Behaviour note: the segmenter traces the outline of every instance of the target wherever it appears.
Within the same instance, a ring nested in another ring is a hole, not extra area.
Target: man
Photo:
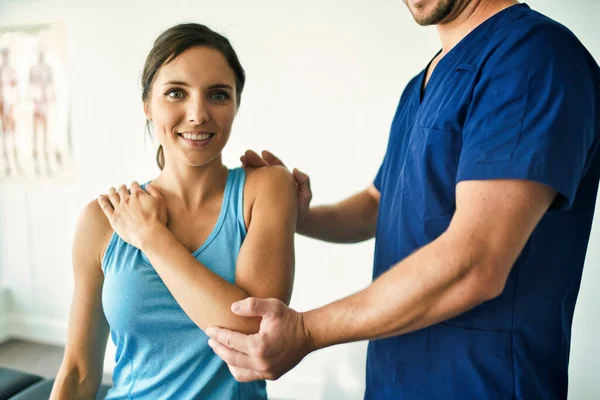
[[[514,399],[566,399],[571,324],[594,212],[600,172],[600,68],[568,29],[521,4],[506,0],[404,0],[419,25],[437,25],[443,47],[426,68],[409,83],[401,97],[391,128],[387,152],[373,186],[335,205],[307,209],[310,196],[307,176],[295,170],[299,196],[298,233],[333,242],[359,241],[376,236],[373,284],[363,291],[320,308],[300,314],[271,299],[247,299],[231,306],[238,315],[263,317],[259,334],[249,336],[217,328],[209,328],[210,343],[239,381],[279,378],[311,351],[336,344],[369,339],[365,399]],[[250,151],[241,160],[253,166],[281,162],[269,153],[263,153],[264,160]]]

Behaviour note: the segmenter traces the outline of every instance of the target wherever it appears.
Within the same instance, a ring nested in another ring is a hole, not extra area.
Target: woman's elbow
[[[229,327],[224,325],[224,329],[225,328],[237,331],[246,334],[255,334],[259,332],[260,326],[262,319],[261,317],[256,317],[240,316],[231,312],[231,318],[228,322]]]
[[[73,399],[85,399],[94,398],[97,391],[101,383],[101,378],[100,374],[95,374],[91,372],[87,373],[80,367],[75,364],[63,363],[57,374],[52,390],[50,400]]]

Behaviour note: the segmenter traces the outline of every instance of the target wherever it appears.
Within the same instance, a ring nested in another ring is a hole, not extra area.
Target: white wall
[[[340,0],[292,2],[283,0],[225,1],[187,0],[147,1],[3,0],[0,4],[0,26],[48,23],[65,23],[68,37],[68,66],[71,76],[72,127],[77,174],[71,183],[0,184],[0,280],[8,289],[8,316],[0,325],[11,334],[63,344],[72,289],[70,245],[76,219],[83,205],[113,184],[153,178],[157,172],[151,147],[144,145],[139,83],[144,58],[157,34],[175,23],[190,21],[202,22],[229,36],[249,76],[238,116],[224,159],[229,166],[237,165],[239,155],[247,148],[272,150],[292,166],[297,166],[311,174],[315,203],[334,201],[362,188],[372,180],[383,156],[389,127],[400,93],[407,81],[420,70],[439,47],[435,30],[417,27],[400,0]],[[293,307],[299,310],[315,307],[360,289],[370,282],[373,242],[343,247],[297,238],[297,272]],[[361,399],[364,386],[365,342],[322,350],[308,357],[297,368],[269,387],[271,396],[288,399]],[[600,397],[600,383],[593,380],[599,366],[600,348],[595,339],[600,333],[600,323],[594,322],[594,308],[600,304],[600,217],[596,218],[574,323],[571,370],[571,399]],[[600,61],[600,43],[594,17],[600,14],[600,4],[592,0],[584,1],[534,0],[529,5],[568,25]]]

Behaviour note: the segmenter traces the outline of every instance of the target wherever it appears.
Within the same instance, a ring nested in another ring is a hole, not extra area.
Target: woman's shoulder
[[[278,165],[272,165],[258,168],[244,167],[246,175],[246,185],[254,189],[258,192],[267,189],[280,187],[283,191],[287,188],[295,188],[295,181],[292,174],[290,172],[286,167]]]
[[[246,228],[248,228],[258,198],[260,203],[264,204],[266,208],[272,209],[287,204],[293,205],[296,200],[296,188],[295,181],[292,174],[283,166],[267,166],[258,168],[244,167],[246,178],[244,189],[244,219],[246,224]]]
[[[81,213],[80,220],[83,224],[93,228],[98,232],[111,231],[112,233],[112,228],[106,216],[102,210],[99,204],[97,198],[93,200],[88,202],[84,207]]]
[[[259,209],[268,210],[272,213],[282,210],[281,212],[286,213],[288,208],[292,208],[296,211],[296,184],[293,176],[284,166],[267,166],[258,168],[245,168],[246,172],[245,204],[250,208],[246,212],[252,212],[257,204],[263,204]]]
[[[85,205],[80,215],[77,225],[75,241],[75,246],[84,248],[93,254],[97,254],[101,260],[114,231],[96,199],[94,199]]]

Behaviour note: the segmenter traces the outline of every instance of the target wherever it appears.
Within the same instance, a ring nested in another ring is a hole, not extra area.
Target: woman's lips
[[[202,147],[208,145],[212,139],[215,135],[211,133],[180,133],[179,135],[180,139],[184,141],[187,144],[194,147]]]

